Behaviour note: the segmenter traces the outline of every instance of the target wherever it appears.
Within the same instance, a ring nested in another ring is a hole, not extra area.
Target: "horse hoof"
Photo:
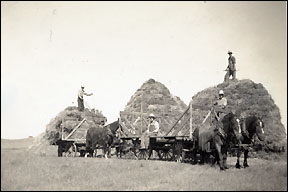
[[[220,171],[225,171],[225,168],[220,167]]]
[[[240,169],[242,167],[238,164],[237,163],[235,167],[238,169]]]
[[[243,167],[245,168],[250,166],[248,164],[244,164]]]

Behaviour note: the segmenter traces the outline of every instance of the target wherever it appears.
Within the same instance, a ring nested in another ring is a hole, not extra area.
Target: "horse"
[[[264,141],[265,140],[264,129],[264,124],[262,120],[259,116],[253,115],[245,118],[238,122],[241,126],[240,125],[239,133],[241,133],[241,136],[238,138],[239,142],[239,146],[237,152],[237,162],[235,166],[235,167],[239,169],[241,168],[240,163],[240,157],[243,149],[244,151],[244,159],[243,166],[244,168],[249,167],[247,160],[248,158],[249,148],[247,148],[240,145],[243,144],[253,144],[254,142],[254,136],[256,135],[260,141]]]
[[[193,135],[195,139],[193,154],[194,154],[194,162],[195,164],[197,150],[198,152],[199,150],[200,154],[202,163],[204,163],[206,153],[207,149],[207,144],[210,142],[215,149],[215,153],[214,155],[218,161],[220,166],[220,170],[222,171],[223,170],[228,169],[227,163],[226,162],[227,158],[228,148],[230,144],[233,140],[233,138],[237,138],[238,134],[239,126],[236,115],[235,115],[231,112],[226,115],[223,118],[221,122],[216,121],[216,128],[214,127],[202,132],[199,131],[199,127],[194,130]]]
[[[100,126],[100,125],[96,127],[92,127],[87,130],[86,139],[86,154],[85,156],[86,158],[89,153],[89,156],[93,157],[93,154],[94,150],[100,147],[102,147],[104,154],[104,155],[107,160],[107,151],[109,156],[111,155],[111,146],[115,137],[117,129],[119,128],[119,122],[118,120],[114,122],[103,127]]]

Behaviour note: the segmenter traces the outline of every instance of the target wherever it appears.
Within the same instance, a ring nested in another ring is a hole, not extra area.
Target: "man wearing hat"
[[[233,81],[236,77],[236,70],[235,63],[236,65],[236,60],[234,56],[232,56],[232,52],[230,51],[228,51],[229,56],[228,61],[228,65],[225,71],[227,71],[224,78],[224,82],[228,80],[231,75],[232,75],[232,76]]]
[[[156,118],[154,114],[152,112],[148,117],[149,122],[148,126],[148,130],[150,134],[150,135],[154,135],[157,136],[159,129],[159,124],[156,120]]]
[[[158,134],[159,128],[159,124],[156,120],[156,118],[154,114],[152,112],[148,117],[149,124],[148,125],[149,136],[157,136]],[[156,154],[154,150],[152,152],[152,158],[155,158],[156,156]],[[149,146],[149,141],[148,144]]]
[[[227,100],[225,96],[224,97],[224,92],[225,91],[221,90],[219,92],[219,99],[218,97],[217,101],[214,102],[214,105],[219,107],[221,109],[225,109],[227,104]],[[215,117],[217,121],[223,120],[221,119],[224,117],[221,117],[225,114],[223,112],[217,111],[218,112],[214,115],[217,117]]]
[[[152,112],[148,117],[148,122],[149,120],[147,130],[142,133],[141,138],[141,143],[140,145],[142,149],[146,148],[146,150],[149,146],[149,136],[157,136],[159,129],[159,124],[156,120],[156,118],[154,114]],[[154,157],[154,154],[153,155]]]
[[[84,102],[83,97],[84,95],[89,96],[93,95],[93,93],[89,94],[85,93],[84,89],[85,87],[86,86],[82,85],[80,90],[78,92],[78,100],[77,98],[78,106],[78,110],[80,111],[84,111]]]

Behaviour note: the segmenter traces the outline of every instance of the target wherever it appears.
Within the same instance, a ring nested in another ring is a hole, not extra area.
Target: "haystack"
[[[48,125],[46,127],[44,138],[49,141],[50,144],[55,144],[62,137],[62,133],[64,138],[65,137],[85,118],[86,119],[76,131],[68,138],[75,139],[85,139],[86,137],[86,133],[89,128],[100,124],[102,120],[106,119],[100,111],[96,110],[97,111],[93,110],[91,111],[87,109],[86,109],[82,112],[77,109],[77,107],[71,106],[69,106],[63,111],[59,113],[56,117],[52,119]]]
[[[241,117],[246,117],[254,114],[260,116],[263,120],[265,125],[264,129],[266,137],[266,143],[270,150],[277,150],[285,144],[284,140],[286,140],[286,134],[284,126],[281,122],[281,116],[279,110],[271,96],[265,88],[261,83],[254,83],[252,80],[246,79],[242,80],[233,80],[216,85],[218,86],[211,87],[199,92],[193,96],[193,104],[198,104],[196,105],[211,107],[213,102],[218,96],[219,90],[223,90],[228,101],[227,107],[234,113],[243,116]],[[208,111],[202,109],[198,109],[194,108],[193,111],[193,127],[201,126],[203,120]]]
[[[160,131],[163,135],[168,131],[171,126],[179,117],[185,110],[187,106],[180,98],[171,94],[167,87],[165,87],[162,83],[158,82],[153,79],[150,79],[145,82],[142,85],[132,96],[125,108],[124,112],[136,112],[141,113],[141,104],[142,108],[143,116],[142,124],[141,126],[140,114],[135,113],[135,115],[125,115],[121,116],[121,118],[127,126],[131,128],[131,124],[135,128],[136,134],[140,134],[142,125],[142,133],[147,127],[147,118],[148,114],[152,113],[158,118],[156,118],[160,125]]]

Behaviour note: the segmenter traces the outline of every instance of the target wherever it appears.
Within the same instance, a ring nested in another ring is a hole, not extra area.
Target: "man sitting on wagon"
[[[217,121],[221,121],[225,114],[223,114],[225,113],[221,111],[221,109],[225,109],[227,104],[227,100],[225,96],[224,95],[224,91],[222,90],[219,91],[219,96],[218,100],[214,102],[214,105],[219,107],[217,108],[220,109],[220,110],[216,112],[215,117]]]
[[[156,120],[156,118],[154,114],[152,112],[148,117],[149,122],[148,127],[150,137],[151,136],[157,136],[159,131],[159,124]]]
[[[216,122],[215,121],[216,125],[216,129],[221,133],[224,134],[221,132],[223,127],[222,122],[221,122],[223,118],[225,115],[224,111],[222,111],[226,108],[227,102],[227,100],[225,96],[224,95],[224,91],[222,90],[219,91],[219,96],[218,100],[213,103],[215,107],[214,113]]]
[[[146,132],[145,130],[141,137],[141,148],[145,148],[147,149],[149,145],[149,136],[157,136],[159,131],[159,124],[156,120],[156,118],[154,114],[152,112],[148,117],[148,119],[149,123]]]

